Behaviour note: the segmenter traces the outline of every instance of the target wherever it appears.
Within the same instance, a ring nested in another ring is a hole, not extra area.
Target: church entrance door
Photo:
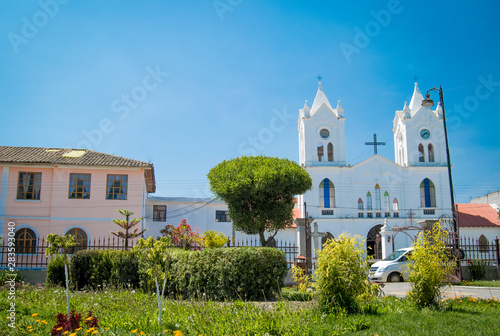
[[[370,229],[367,235],[366,243],[367,247],[367,255],[369,256],[373,256],[374,259],[381,259],[382,255],[382,247],[380,241],[380,231],[383,225],[382,224],[378,224]]]

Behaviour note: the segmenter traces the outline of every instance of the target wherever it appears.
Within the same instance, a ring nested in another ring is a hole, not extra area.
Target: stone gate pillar
[[[393,252],[392,249],[392,245],[390,240],[392,239],[392,235],[393,233],[392,228],[389,227],[387,223],[387,219],[384,220],[384,224],[382,227],[380,231],[382,248],[382,259],[386,258],[387,256]]]

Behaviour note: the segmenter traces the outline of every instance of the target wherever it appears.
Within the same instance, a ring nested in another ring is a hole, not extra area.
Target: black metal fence
[[[293,243],[289,241],[273,241],[272,247],[282,250],[285,254],[286,259],[288,264],[288,268],[291,268],[294,263],[296,257],[298,257],[298,247]],[[261,246],[260,241],[256,238],[251,239],[239,240],[235,241],[234,243],[228,242],[227,247],[243,247],[250,246],[259,247]]]
[[[491,241],[483,241],[479,238],[460,237],[459,245],[461,250],[463,253],[462,266],[467,266],[471,260],[479,260],[484,262],[488,266],[496,266],[500,265],[499,239],[497,238]]]
[[[0,247],[0,268],[8,268],[12,267],[18,269],[45,269],[50,261],[50,257],[45,254],[49,243],[44,239],[37,239],[29,246],[16,246],[14,252],[5,240]],[[125,249],[125,240],[113,236],[96,238],[84,245],[75,246],[70,252],[72,253],[82,249],[96,250],[101,249]],[[289,268],[293,265],[295,259],[298,255],[298,247],[290,242],[277,241],[272,246],[284,251]],[[231,248],[238,247],[252,246],[256,247],[260,246],[260,242],[256,239],[248,239],[234,242],[234,243],[229,242],[226,246]],[[129,239],[128,245],[130,250],[136,244],[138,239]],[[199,250],[204,248],[193,244],[191,247],[192,250]]]
[[[45,254],[48,247],[48,242],[44,239],[36,239],[28,246],[16,246],[14,252],[5,240],[0,247],[0,268],[8,268],[12,267],[18,269],[42,269],[46,268],[51,258]],[[81,249],[97,250],[98,249],[125,249],[125,241],[114,236],[108,236],[110,237],[95,238],[86,244],[73,247],[69,252],[73,253]],[[135,245],[138,239],[129,239],[129,248]]]

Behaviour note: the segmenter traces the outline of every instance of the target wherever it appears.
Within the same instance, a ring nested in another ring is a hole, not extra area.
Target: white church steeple
[[[337,108],[333,109],[323,90],[321,81],[319,82],[317,92],[311,108],[310,109],[307,101],[302,109],[299,110],[299,159],[301,164],[305,166],[338,166],[345,165],[345,154],[344,109],[338,100]]]
[[[431,110],[430,106],[421,106],[424,99],[418,87],[418,83],[415,83],[414,91],[409,106],[405,103],[404,107],[402,111],[396,111],[393,130],[394,134],[395,155],[396,163],[405,166],[441,166],[446,164],[443,121],[442,118],[442,108],[439,103],[435,110]]]

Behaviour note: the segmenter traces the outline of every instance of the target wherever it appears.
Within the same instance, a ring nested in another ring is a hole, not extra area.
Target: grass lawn
[[[500,287],[500,282],[499,280],[495,281],[495,280],[490,281],[484,280],[468,281],[464,280],[460,283],[455,283],[452,285],[463,286],[469,286],[488,287]]]
[[[163,309],[163,321],[161,327],[157,326],[156,300],[154,295],[128,290],[113,290],[105,288],[99,291],[81,292],[72,292],[71,297],[72,309],[85,316],[90,309],[98,317],[100,328],[87,332],[86,327],[74,333],[65,333],[70,336],[93,335],[225,335],[371,335],[440,335],[500,335],[500,300],[481,300],[465,298],[446,300],[439,309],[416,309],[404,299],[397,299],[393,297],[379,298],[364,307],[365,313],[343,316],[322,313],[318,308],[315,301],[284,301],[255,303],[237,302],[185,301],[166,300]],[[7,311],[9,305],[8,292],[5,288],[0,291],[0,335],[48,335],[55,324],[54,318],[57,312],[65,312],[65,293],[63,288],[24,287],[16,289],[15,298],[17,317],[14,330],[8,326]]]

